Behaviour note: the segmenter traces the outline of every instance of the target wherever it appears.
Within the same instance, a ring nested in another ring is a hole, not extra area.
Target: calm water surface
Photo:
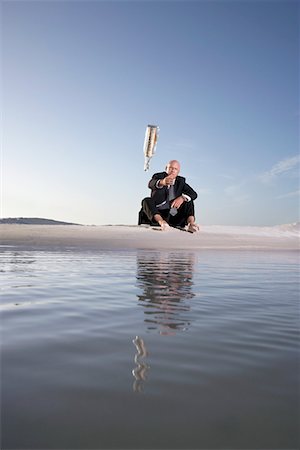
[[[243,252],[239,251],[169,252],[141,251],[115,252],[25,252],[3,247],[0,252],[2,349],[2,394],[1,399],[2,449],[287,449],[299,449],[299,260],[296,252]]]

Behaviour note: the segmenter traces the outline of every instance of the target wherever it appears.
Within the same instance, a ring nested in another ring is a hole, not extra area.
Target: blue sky
[[[243,225],[272,225],[299,221],[299,3],[295,1],[217,1],[2,1],[2,95],[3,103],[2,176],[1,213],[3,217],[42,217],[88,224],[136,224],[141,199],[148,194],[147,182],[153,173],[163,170],[168,159],[178,159],[181,163],[181,173],[199,194],[196,204],[196,219],[200,224]],[[160,125],[160,134],[156,153],[151,162],[149,172],[144,172],[143,142],[146,127],[148,123]]]

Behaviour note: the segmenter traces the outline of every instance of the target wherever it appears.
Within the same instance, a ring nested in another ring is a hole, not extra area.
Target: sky
[[[199,195],[195,203],[197,222],[204,225],[243,225],[268,226],[299,221],[299,2],[286,0],[136,1],[5,1],[1,2],[1,56],[2,68],[1,217],[40,217],[89,225],[122,224],[136,224],[142,198],[149,195],[148,182],[154,172],[162,172],[170,159],[178,159],[181,164],[181,174]],[[160,129],[156,152],[150,163],[150,170],[145,173],[143,149],[145,132],[148,124],[158,125]]]

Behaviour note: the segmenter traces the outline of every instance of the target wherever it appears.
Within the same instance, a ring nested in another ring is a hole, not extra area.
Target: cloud
[[[211,189],[207,188],[199,188],[201,189],[197,189],[198,196],[199,195],[207,195],[211,194],[212,190],[211,192]]]
[[[230,197],[243,196],[244,198],[243,190],[244,192],[244,188],[246,185],[246,180],[244,180],[239,183],[233,184],[228,186],[224,188],[224,193],[227,194],[225,195]]]
[[[186,139],[182,139],[178,138],[176,142],[173,142],[169,143],[164,147],[168,150],[179,151],[184,151],[195,150],[197,147],[193,141]]]
[[[277,199],[291,198],[294,197],[300,196],[300,189],[295,191],[294,191],[278,196]]]
[[[252,196],[244,192],[244,190],[245,180],[241,182],[241,183],[228,186],[224,188],[224,192],[226,196],[230,199],[230,202],[234,205],[239,206],[243,205],[247,203],[251,197]]]
[[[285,174],[293,169],[298,165],[300,160],[300,156],[298,155],[297,155],[280,161],[276,164],[268,171],[260,175],[260,177],[259,177],[262,182],[267,183],[273,180],[277,177],[281,175]]]
[[[233,176],[225,174],[219,174],[219,177],[221,177],[226,179],[230,181],[234,181],[235,178]]]
[[[240,191],[241,185],[242,184],[237,184],[235,185],[231,185],[224,188],[224,193],[229,196],[233,196]]]

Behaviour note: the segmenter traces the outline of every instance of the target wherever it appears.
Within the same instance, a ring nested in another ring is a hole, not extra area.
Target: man
[[[142,210],[140,211],[139,224],[146,222],[152,224],[159,224],[162,230],[166,230],[170,227],[186,227],[187,231],[194,233],[199,230],[199,226],[195,222],[194,204],[193,201],[197,198],[197,194],[186,182],[184,177],[179,176],[180,168],[180,163],[176,160],[171,160],[166,167],[166,171],[154,174],[148,185],[151,190],[151,197],[144,198],[142,202]]]

